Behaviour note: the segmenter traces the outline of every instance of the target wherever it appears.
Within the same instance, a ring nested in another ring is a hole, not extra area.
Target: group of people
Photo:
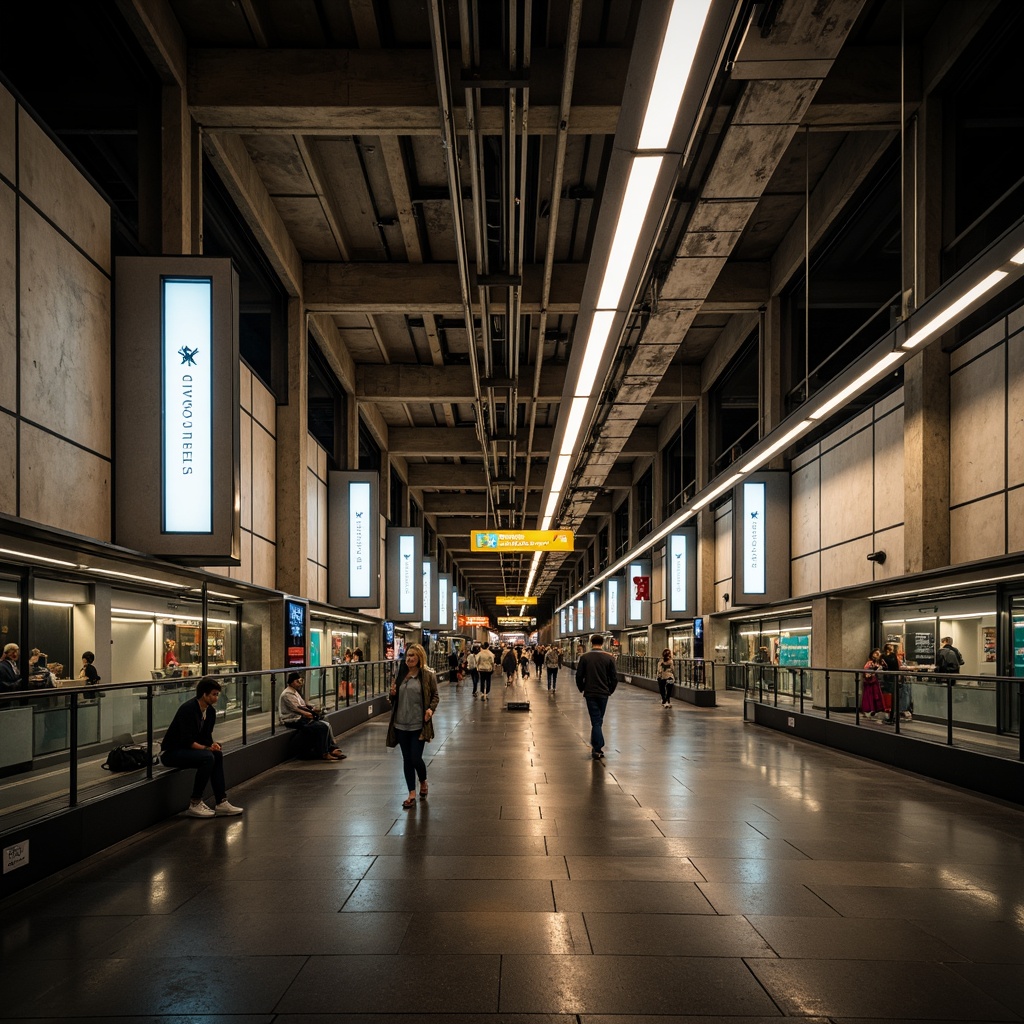
[[[548,691],[556,690],[558,670],[563,665],[561,649],[555,646],[536,646],[527,650],[521,645],[506,644],[499,647],[476,645],[462,653],[453,650],[448,656],[449,681],[458,684],[467,673],[471,679],[474,699],[489,700],[492,678],[496,668],[500,668],[506,679],[506,686],[513,686],[519,677],[526,679],[531,677],[531,666],[535,667],[538,680],[542,669],[546,671]]]
[[[885,643],[884,648],[873,648],[863,668],[861,699],[861,713],[880,724],[893,724],[897,713],[902,720],[912,720],[912,700],[911,685],[899,675],[906,665],[905,658],[897,643]],[[958,674],[964,662],[961,652],[954,646],[952,636],[941,637],[941,648],[936,652],[934,670],[938,673],[953,675]],[[888,707],[885,698],[888,694],[889,698]]]
[[[21,649],[17,643],[6,643],[0,658],[0,692],[8,692],[51,688],[57,686],[57,679],[63,672],[63,665],[49,662],[47,654],[36,647],[31,650],[28,662],[28,674],[23,678],[20,665]],[[82,657],[82,664],[76,682],[82,685],[94,685],[100,682],[100,677],[94,665],[95,657],[93,651],[84,651]]]

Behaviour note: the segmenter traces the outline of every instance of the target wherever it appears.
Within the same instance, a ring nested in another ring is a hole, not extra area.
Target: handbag
[[[136,771],[157,763],[157,759],[151,756],[147,747],[135,744],[117,746],[110,750],[102,768],[112,772],[121,772]]]

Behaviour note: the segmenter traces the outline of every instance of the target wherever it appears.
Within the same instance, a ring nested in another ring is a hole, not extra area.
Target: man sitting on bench
[[[341,752],[328,723],[322,719],[320,711],[306,703],[301,694],[304,678],[300,672],[292,672],[287,678],[286,684],[279,701],[279,716],[284,726],[298,730],[315,755],[326,761],[342,760],[347,756]]]

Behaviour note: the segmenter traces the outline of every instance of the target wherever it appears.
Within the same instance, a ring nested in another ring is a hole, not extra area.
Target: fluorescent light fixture
[[[188,589],[189,585],[185,584],[175,583],[151,577],[112,570],[93,567],[84,567],[88,571],[93,573],[136,581],[150,583],[174,589]]]
[[[1010,262],[1016,265],[1024,265],[1024,249],[1021,249],[1010,258]]]
[[[555,472],[551,488],[552,492],[560,492],[570,465],[572,460],[572,455],[559,455],[556,462]]]
[[[588,402],[589,396],[575,397],[571,405],[560,450],[559,455],[571,455],[574,449],[580,433],[584,416]]]
[[[804,420],[781,438],[759,454],[740,470],[744,474],[752,472],[768,461],[768,459],[779,451],[785,448],[812,425],[812,420]]]
[[[701,500],[691,507],[690,512],[695,512],[707,504],[722,493],[728,489],[742,477],[743,473],[736,473],[723,483],[701,498]]]
[[[45,600],[29,599],[29,605],[35,606],[73,608],[74,604],[66,602],[61,602]],[[13,604],[20,604],[21,599],[17,597],[7,596],[0,596],[0,603]]]
[[[865,387],[886,368],[895,362],[903,358],[903,353],[898,351],[887,354],[838,393],[809,415],[812,420],[819,420],[847,399],[857,393]]]
[[[597,303],[597,309],[616,309],[622,296],[623,288],[632,262],[656,181],[664,160],[662,156],[638,156],[633,159],[612,241]]]
[[[608,342],[611,329],[615,316],[615,312],[602,310],[594,313],[584,352],[583,361],[576,384],[575,395],[588,397],[593,391],[597,373]]]
[[[903,350],[910,350],[932,335],[936,333],[959,313],[981,296],[994,287],[1008,275],[1006,271],[996,270],[952,303],[927,323],[908,337],[902,344]]]
[[[10,549],[0,548],[0,555],[9,555],[19,559],[25,559],[72,568],[77,568],[77,563]]]
[[[667,149],[678,112],[680,102],[691,71],[696,51],[709,11],[711,0],[675,0],[670,14],[638,143],[638,149]]]
[[[550,514],[544,516],[542,520],[540,530],[546,530],[550,529],[550,525],[552,521],[553,516]]]
[[[560,491],[552,491],[549,495],[547,506],[545,510],[545,516],[546,520],[550,520],[556,513],[559,505],[561,496]]]

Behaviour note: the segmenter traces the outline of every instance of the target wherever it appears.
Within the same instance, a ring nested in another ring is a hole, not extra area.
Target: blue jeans
[[[165,750],[161,755],[161,761],[165,766],[186,769],[196,769],[196,774],[192,795],[194,801],[201,800],[208,783],[212,781],[214,795],[217,803],[226,798],[226,788],[223,767],[223,753],[218,751],[187,749]]]
[[[557,667],[547,667],[547,689],[556,689],[558,669]]]
[[[426,767],[422,756],[425,745],[425,740],[419,738],[419,731],[396,729],[396,733],[403,758],[403,769],[408,791],[414,791],[416,787],[416,781],[417,775],[422,783],[426,781]]]
[[[609,696],[586,695],[585,698],[591,722],[591,735],[590,740],[593,752],[602,753],[605,741],[602,726]]]

